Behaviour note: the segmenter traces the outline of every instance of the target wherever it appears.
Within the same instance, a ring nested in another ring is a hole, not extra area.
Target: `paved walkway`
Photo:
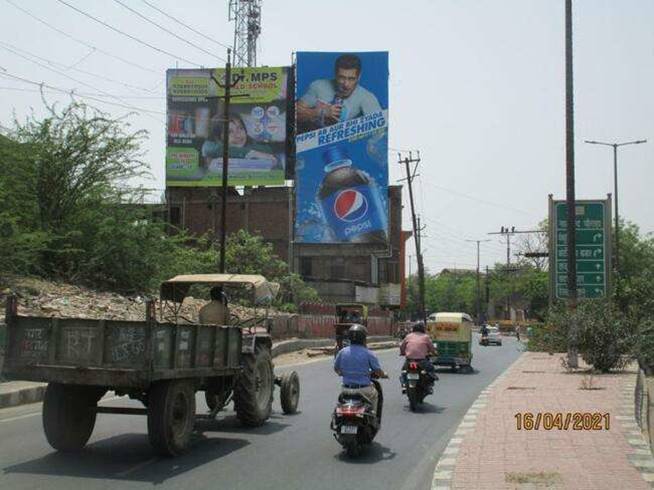
[[[482,397],[482,401],[474,405],[457,432],[458,440],[451,440],[449,461],[453,469],[448,487],[459,489],[521,489],[532,488],[599,489],[649,489],[654,463],[648,448],[643,446],[629,409],[630,399],[633,413],[633,385],[636,372],[594,376],[591,383],[587,374],[566,372],[561,363],[561,355],[551,356],[545,353],[525,353]],[[573,430],[574,419],[565,427],[567,413],[609,413],[610,425],[606,427],[606,418],[600,419],[601,430]],[[518,430],[516,414],[533,413],[533,425],[539,424],[538,430]],[[562,419],[537,417],[539,413],[562,413]],[[543,425],[555,427],[545,431]]]

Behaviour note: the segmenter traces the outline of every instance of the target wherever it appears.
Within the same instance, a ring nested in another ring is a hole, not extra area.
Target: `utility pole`
[[[571,314],[575,312],[577,304],[576,248],[576,211],[574,153],[574,108],[573,85],[573,53],[572,30],[572,0],[566,0],[565,5],[565,58],[566,128],[566,192],[567,214],[567,275],[568,297],[568,309]],[[572,368],[578,368],[577,341],[577,326],[574,320],[570,322],[568,349],[568,365]]]
[[[485,240],[465,240],[468,242],[476,242],[477,248],[477,256],[476,279],[477,292],[476,297],[476,303],[477,321],[480,325],[481,315],[481,292],[480,269],[480,242],[488,242],[491,240],[487,239]]]
[[[489,304],[490,298],[490,281],[489,268],[490,267],[486,266],[485,287],[485,301],[487,309]],[[485,318],[488,313],[486,311]]]
[[[224,84],[217,80],[212,73],[211,77],[218,87],[224,89],[224,96],[217,96],[224,99],[223,122],[223,132],[222,137],[223,141],[222,170],[222,196],[221,219],[220,249],[219,268],[220,274],[225,272],[226,227],[226,216],[228,187],[229,135],[229,111],[231,95],[231,88],[238,84],[242,78],[241,74],[232,81],[231,70],[231,49],[227,49],[227,59],[225,71],[225,82]],[[248,96],[247,94],[239,94],[238,97],[243,97]]]
[[[615,272],[616,296],[620,298],[620,285],[619,276],[620,272],[619,263],[619,223],[618,200],[618,166],[617,151],[618,147],[629,145],[642,144],[647,142],[646,138],[645,140],[640,140],[617,143],[612,143],[590,140],[586,140],[585,143],[597,145],[609,146],[613,148],[614,166],[614,185],[615,207],[615,263]]]
[[[512,228],[502,226],[500,232],[492,232],[487,234],[492,235],[504,235],[506,238],[506,244],[507,248],[506,257],[506,273],[509,274],[510,270],[510,258],[511,240],[511,236],[516,233],[515,226],[510,227]],[[508,294],[506,300],[506,305],[505,320],[511,320],[511,313],[510,315],[511,308],[511,294]]]
[[[418,267],[419,297],[418,306],[421,319],[426,323],[425,296],[425,282],[423,257],[421,252],[420,235],[420,229],[417,216],[416,216],[414,199],[412,185],[413,180],[417,175],[415,172],[420,161],[421,161],[419,151],[416,158],[413,159],[412,152],[409,152],[409,156],[402,159],[401,154],[398,154],[399,164],[404,163],[406,172],[406,180],[408,184],[413,228],[416,251],[417,267]],[[415,164],[412,172],[411,164]]]

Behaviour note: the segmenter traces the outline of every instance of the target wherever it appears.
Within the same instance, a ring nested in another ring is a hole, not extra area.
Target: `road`
[[[273,418],[264,426],[255,430],[240,428],[231,408],[215,421],[199,423],[192,450],[182,457],[171,459],[153,457],[148,441],[145,417],[100,414],[92,437],[85,451],[75,455],[59,454],[51,449],[43,435],[39,404],[0,410],[0,488],[61,490],[140,489],[156,485],[162,489],[212,488],[229,489],[404,489],[429,489],[436,462],[466,411],[482,390],[521,354],[515,339],[506,338],[503,347],[480,347],[474,343],[474,374],[458,374],[442,370],[434,395],[428,397],[419,414],[409,412],[407,398],[401,395],[398,378],[401,362],[396,351],[379,352],[379,359],[391,378],[382,381],[385,401],[383,426],[373,444],[363,456],[355,460],[346,459],[328,427],[340,382],[332,371],[329,359],[292,367],[279,368],[279,373],[293,368],[299,372],[302,385],[299,413],[293,416],[282,416],[276,391]],[[140,405],[136,402],[122,399],[104,400],[105,405]],[[207,410],[202,398],[198,397],[198,410]]]

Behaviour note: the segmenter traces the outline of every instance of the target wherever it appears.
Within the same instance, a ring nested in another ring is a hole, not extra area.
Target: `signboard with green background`
[[[288,99],[289,89],[292,85],[288,67],[261,67],[257,68],[233,68],[232,73],[233,81],[238,81],[231,91],[228,148],[229,161],[228,172],[228,186],[282,185],[288,173],[287,164],[289,153],[289,144],[287,140],[287,121],[291,116],[292,99]],[[224,124],[223,103],[224,90],[215,81],[225,84],[225,69],[169,69],[167,73],[167,123],[166,186],[202,187],[222,185],[223,135]]]
[[[576,255],[577,293],[579,299],[606,297],[610,288],[611,258],[611,198],[603,200],[578,200],[575,205],[576,245]],[[565,201],[555,201],[550,198],[549,214],[550,236],[550,270],[551,298],[556,299],[564,299],[568,297],[567,273],[568,269],[567,224],[567,205]]]

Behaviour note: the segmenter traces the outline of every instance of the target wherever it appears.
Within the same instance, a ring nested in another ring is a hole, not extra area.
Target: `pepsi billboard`
[[[296,109],[296,202],[295,241],[302,243],[347,243],[386,244],[388,237],[388,52],[347,53],[299,52],[297,56]]]

